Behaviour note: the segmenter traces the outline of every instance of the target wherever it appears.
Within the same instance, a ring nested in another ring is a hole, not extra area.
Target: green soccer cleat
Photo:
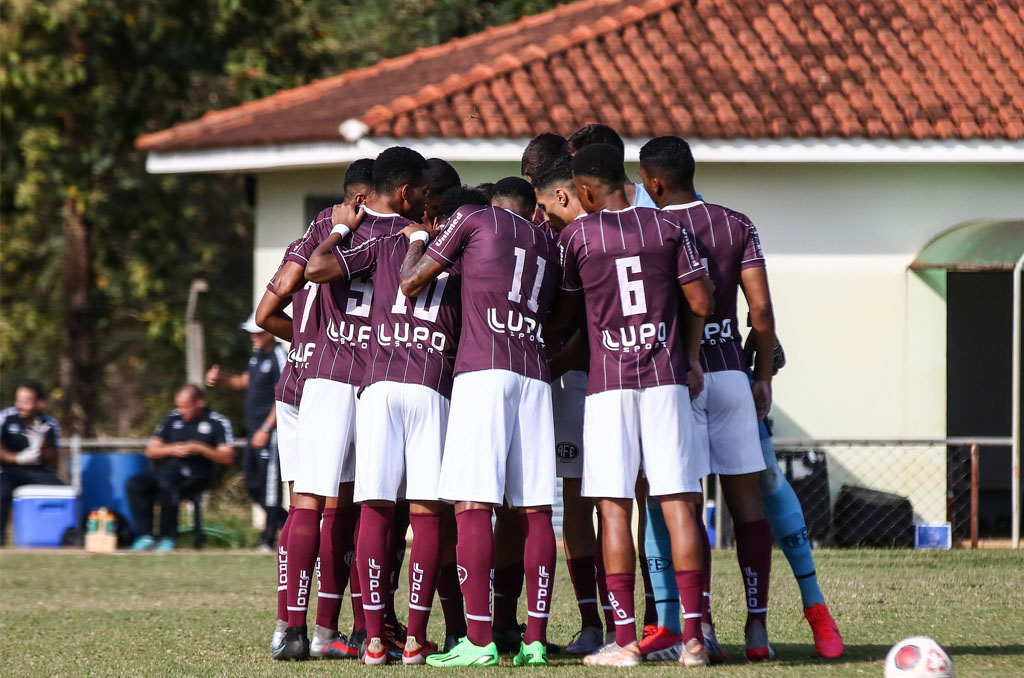
[[[548,666],[546,644],[540,641],[535,641],[529,644],[521,643],[519,650],[512,663],[516,666]]]
[[[483,647],[477,646],[470,642],[468,638],[464,638],[450,651],[443,654],[434,654],[426,658],[426,665],[437,667],[446,667],[450,666],[459,667],[484,666],[491,666],[499,664],[497,648],[493,642]]]

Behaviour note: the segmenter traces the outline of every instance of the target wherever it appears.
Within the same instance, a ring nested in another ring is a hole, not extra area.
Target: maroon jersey
[[[545,211],[539,207],[536,207],[533,216],[532,223],[537,226],[547,225],[548,220]]]
[[[699,201],[664,208],[673,213],[694,239],[698,253],[708,270],[715,287],[714,293],[715,311],[707,320],[701,346],[701,362],[703,371],[744,370],[746,362],[743,355],[741,338],[737,320],[737,297],[741,271],[748,268],[766,266],[756,229],[745,215],[724,207]]]
[[[304,341],[308,341],[310,337],[304,337],[300,331],[298,319],[302,312],[307,296],[307,289],[301,289],[291,295],[293,336],[287,353],[288,359],[282,371],[275,390],[275,400],[291,405],[298,406],[301,397],[302,387],[302,376],[303,366],[296,362],[296,358],[302,355],[304,348]],[[301,241],[301,237],[289,245],[278,269],[278,273],[288,259],[287,254]],[[267,290],[275,292],[273,277],[267,285]]]
[[[688,362],[679,328],[680,286],[708,274],[687,232],[672,215],[652,208],[631,207],[618,211],[603,210],[577,219],[559,235],[563,251],[563,291],[584,291],[590,355],[588,394],[617,389],[629,389],[687,383]]]
[[[303,315],[316,332],[303,379],[321,378],[357,385],[361,384],[369,358],[371,328],[369,323],[373,294],[373,285],[368,276],[349,280],[341,280],[308,287],[308,314],[305,308]],[[392,235],[413,222],[397,214],[382,214],[365,207],[365,216],[357,229],[342,240],[342,247],[354,248],[377,236]],[[299,243],[288,252],[287,259],[305,266],[316,247],[327,238],[333,228],[331,220],[332,207],[318,214]]]
[[[451,216],[444,228],[425,253],[446,268],[458,262],[462,283],[462,323],[454,374],[487,369],[502,369],[545,381],[550,379],[541,331],[551,307],[559,276],[556,244],[543,230],[508,210],[494,207],[465,205]]]
[[[417,297],[407,299],[401,290],[401,267],[409,247],[408,238],[400,234],[369,240],[357,248],[344,250],[336,246],[332,251],[347,278],[372,275],[374,294],[371,311],[373,334],[371,338],[371,359],[363,381],[363,386],[382,381],[426,385],[450,399],[460,320],[459,305],[461,291],[460,278],[445,271]]]

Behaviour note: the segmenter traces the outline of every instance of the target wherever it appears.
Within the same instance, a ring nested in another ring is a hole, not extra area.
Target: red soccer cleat
[[[804,609],[804,615],[810,625],[814,639],[814,643],[817,653],[823,658],[838,658],[844,653],[844,643],[836,624],[825,604],[818,603],[808,608]]]
[[[644,627],[642,640],[638,644],[639,651],[646,659],[655,661],[678,660],[681,653],[681,636],[664,627],[649,625]]]
[[[407,637],[403,651],[402,662],[406,665],[414,665],[425,664],[427,656],[437,653],[437,648],[434,643],[427,641],[422,645],[413,637]]]
[[[383,640],[379,638],[370,638],[363,649],[362,656],[362,661],[364,665],[379,665],[386,664],[388,660],[388,655],[387,648]]]

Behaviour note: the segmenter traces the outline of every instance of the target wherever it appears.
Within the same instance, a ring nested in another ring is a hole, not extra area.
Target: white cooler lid
[[[39,485],[23,485],[13,490],[13,498],[76,498],[77,494],[74,488],[69,486]]]

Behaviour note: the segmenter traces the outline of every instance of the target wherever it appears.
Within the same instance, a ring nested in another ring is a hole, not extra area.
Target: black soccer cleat
[[[518,652],[523,640],[523,631],[518,625],[505,630],[492,629],[493,641],[499,653],[513,653]]]
[[[283,643],[274,651],[273,655],[274,659],[279,660],[301,661],[309,659],[309,643],[307,635],[307,626],[288,627],[286,630]]]

